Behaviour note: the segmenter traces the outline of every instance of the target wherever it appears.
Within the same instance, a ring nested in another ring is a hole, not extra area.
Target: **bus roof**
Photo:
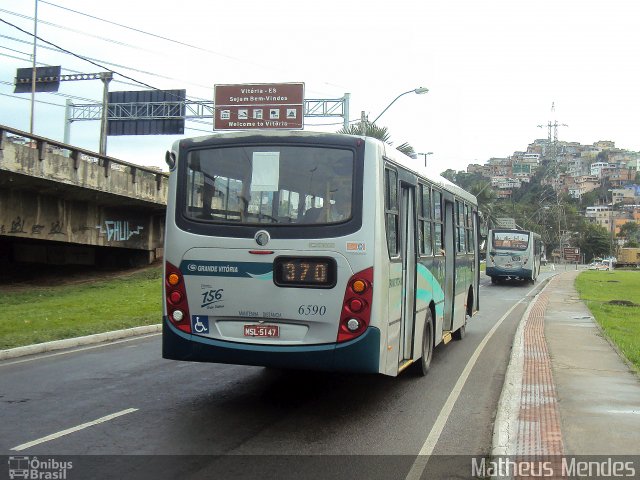
[[[421,177],[427,178],[435,185],[460,197],[472,203],[477,205],[477,198],[467,191],[443,177],[435,169],[425,167],[419,160],[407,156],[390,145],[372,137],[349,135],[335,133],[303,131],[279,130],[250,130],[246,131],[222,132],[209,135],[178,140],[174,144],[173,148],[177,151],[178,145],[181,141],[187,140],[195,144],[210,141],[216,138],[234,138],[238,139],[254,137],[277,138],[293,137],[298,138],[324,137],[328,139],[340,137],[346,137],[359,138],[369,144],[376,144],[382,151],[383,155],[399,165]]]
[[[437,186],[454,194],[476,205],[477,205],[477,200],[475,196],[469,192],[445,178],[432,167],[426,167],[417,159],[412,158],[399,151],[391,146],[373,138],[367,138],[367,140],[377,142],[381,144],[384,150],[384,155],[405,168],[413,172],[417,175],[428,179]]]

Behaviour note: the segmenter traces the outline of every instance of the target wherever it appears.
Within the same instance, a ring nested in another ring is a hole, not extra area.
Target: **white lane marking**
[[[21,451],[36,445],[50,441],[75,432],[113,419],[121,416],[127,414],[137,411],[137,408],[129,408],[97,419],[50,435],[14,447],[10,450],[17,451]]]
[[[37,355],[26,359],[11,361],[6,361],[0,362],[0,367],[23,363],[59,356],[90,350],[132,341],[144,339],[155,336],[161,335],[163,333],[160,332],[112,341],[105,341],[105,343],[83,347],[75,348],[61,352],[41,355]]]
[[[421,477],[454,406],[467,380],[469,375],[482,351],[495,332],[502,323],[520,303],[521,303],[527,298],[523,298],[515,304],[500,318],[480,343],[467,363],[464,369],[442,408],[431,430],[409,472],[405,480],[419,480]]]

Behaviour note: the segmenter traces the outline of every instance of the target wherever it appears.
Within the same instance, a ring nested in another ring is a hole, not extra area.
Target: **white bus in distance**
[[[530,231],[511,229],[494,229],[488,231],[486,251],[486,273],[494,284],[502,280],[512,279],[528,281],[534,283],[540,272],[544,247],[540,234]]]
[[[419,374],[427,374],[435,345],[464,336],[467,320],[478,310],[478,211],[475,197],[438,175],[429,175],[419,163],[374,138],[324,133],[271,131],[228,133],[177,141],[167,155],[170,175],[165,234],[163,308],[163,357],[176,360],[270,366],[278,368],[377,373],[395,376],[414,363]]]

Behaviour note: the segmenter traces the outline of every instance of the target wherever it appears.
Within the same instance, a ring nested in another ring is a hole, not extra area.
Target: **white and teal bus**
[[[228,133],[177,141],[167,155],[170,173],[164,249],[163,358],[179,360],[266,366],[278,368],[381,373],[394,376],[413,363],[419,373],[427,374],[435,345],[464,337],[466,322],[477,311],[479,277],[477,204],[475,197],[440,176],[429,175],[419,163],[374,138],[323,133],[275,131]]]
[[[544,247],[540,235],[532,231],[509,229],[494,229],[488,231],[486,251],[486,275],[490,276],[493,284],[501,280],[512,279],[523,280],[534,283],[540,272]]]

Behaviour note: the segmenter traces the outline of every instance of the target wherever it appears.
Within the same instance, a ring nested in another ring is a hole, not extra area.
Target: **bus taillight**
[[[179,269],[167,261],[165,264],[165,297],[167,314],[172,323],[179,329],[191,334],[191,326],[184,279],[182,274]]]
[[[352,276],[347,284],[340,319],[337,338],[337,342],[342,342],[350,340],[359,336],[366,330],[369,324],[371,311],[371,306],[373,295],[373,266]]]

